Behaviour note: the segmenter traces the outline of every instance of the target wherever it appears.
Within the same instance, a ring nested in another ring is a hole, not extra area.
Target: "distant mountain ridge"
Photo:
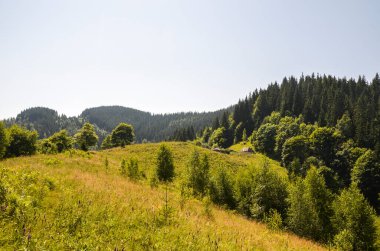
[[[42,138],[48,137],[60,130],[65,129],[72,135],[86,122],[94,124],[101,142],[103,138],[115,128],[120,122],[125,122],[133,125],[135,130],[136,139],[139,143],[144,139],[148,141],[161,141],[170,138],[176,129],[193,126],[196,131],[200,130],[207,126],[211,125],[212,121],[221,116],[224,112],[232,108],[223,109],[213,112],[187,112],[167,114],[153,114],[135,109],[121,106],[100,106],[86,109],[77,117],[68,117],[65,115],[58,115],[58,112],[52,109],[44,107],[35,107],[26,109],[13,118],[4,121],[9,126],[13,124],[18,124],[23,126],[30,130],[36,130]]]

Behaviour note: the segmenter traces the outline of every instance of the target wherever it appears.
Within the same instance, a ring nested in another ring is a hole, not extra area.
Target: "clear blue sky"
[[[319,1],[304,0],[250,1],[181,1],[177,0],[169,1],[152,0],[148,1],[78,1],[0,0],[0,119],[14,116],[23,109],[35,106],[46,106],[68,115],[77,115],[85,108],[103,105],[120,105],[157,113],[184,111],[206,111],[219,109],[235,103],[256,88],[265,87],[271,82],[280,81],[285,76],[318,73],[350,77],[364,75],[371,80],[375,73],[380,71],[380,1],[323,0]]]

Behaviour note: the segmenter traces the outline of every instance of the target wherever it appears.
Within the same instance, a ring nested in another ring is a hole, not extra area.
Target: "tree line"
[[[206,126],[212,123],[213,118],[220,116],[225,109],[214,112],[204,112],[200,113],[194,112],[166,114],[154,114],[120,106],[103,106],[84,110],[78,117],[68,117],[64,115],[60,115],[54,110],[42,107],[36,107],[27,109],[23,111],[14,118],[3,120],[8,127],[14,124],[24,127],[29,130],[35,130],[39,133],[39,138],[47,138],[59,131],[66,130],[71,137],[87,122],[92,123],[99,138],[99,147],[104,138],[120,123],[125,122],[132,125],[136,133],[136,142],[144,142],[148,141],[153,142],[168,140],[172,138],[175,131],[191,127],[197,132]]]
[[[373,148],[380,147],[380,78],[378,73],[369,83],[365,78],[361,76],[356,80],[323,75],[302,75],[298,80],[294,77],[284,78],[280,85],[276,82],[271,84],[265,89],[256,90],[248,95],[245,99],[241,100],[233,107],[233,111],[224,111],[220,117],[215,119],[211,129],[216,130],[223,127],[225,131],[225,139],[224,146],[226,147],[243,140],[243,134],[250,135],[261,126],[263,120],[273,112],[279,112],[282,117],[286,116],[295,117],[302,115],[304,123],[311,124],[317,123],[320,126],[334,127],[345,114],[346,118],[352,120],[347,132],[349,137],[360,147]]]
[[[34,130],[32,131],[15,124],[9,127],[5,127],[4,123],[0,122],[0,159],[5,158],[32,155],[36,153],[51,154],[59,153],[76,148],[85,151],[97,148],[98,138],[94,125],[86,123],[76,132],[74,136],[70,136],[67,130],[62,130],[53,134],[50,137],[38,140],[38,132]],[[106,149],[114,147],[123,147],[132,143],[135,141],[135,136],[133,127],[131,125],[124,123],[119,123],[103,141],[102,148]]]

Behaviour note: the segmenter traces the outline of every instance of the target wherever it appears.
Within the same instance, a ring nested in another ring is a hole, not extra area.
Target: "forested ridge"
[[[269,115],[274,111],[278,112],[283,116],[302,116],[305,123],[318,123],[319,126],[335,126],[340,118],[346,113],[352,121],[352,126],[349,137],[352,137],[359,146],[373,148],[376,144],[380,143],[380,79],[378,73],[369,83],[362,75],[356,80],[323,75],[313,75],[301,76],[298,80],[294,77],[284,78],[281,84],[275,83],[270,84],[266,89],[256,90],[238,103],[234,108],[232,119],[235,129],[235,135],[238,141],[241,140],[242,133],[246,128],[247,135],[251,134],[253,130],[258,129],[265,117]]]
[[[118,106],[103,106],[84,110],[78,117],[68,117],[64,115],[59,115],[57,111],[43,107],[36,107],[27,109],[23,111],[14,118],[4,120],[5,124],[9,126],[16,124],[23,126],[29,130],[36,130],[41,138],[46,138],[63,129],[67,130],[70,135],[72,135],[87,122],[94,124],[96,132],[99,136],[99,145],[105,136],[111,132],[119,123],[124,122],[132,124],[135,129],[137,142],[147,141],[151,141],[155,142],[169,139],[173,134],[173,132],[182,128],[191,127],[198,131],[211,124],[214,119],[221,116],[222,112],[231,110],[231,108],[224,109],[213,112],[187,112],[168,114],[153,114],[126,107]]]

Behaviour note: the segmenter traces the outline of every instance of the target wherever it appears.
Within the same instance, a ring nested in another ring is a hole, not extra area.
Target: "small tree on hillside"
[[[333,206],[334,213],[332,219],[335,232],[334,242],[339,250],[376,250],[375,244],[376,237],[375,214],[373,210],[360,192],[355,183],[345,190],[344,190],[338,198],[334,201]]]
[[[207,189],[209,185],[209,163],[207,155],[205,155],[201,157],[198,151],[196,150],[195,149],[190,159],[188,166],[188,181],[189,185],[192,189],[194,195],[204,196],[206,193]]]
[[[172,154],[170,150],[167,146],[163,145],[161,145],[158,152],[157,156],[156,165],[157,165],[156,172],[158,179],[165,182],[172,181],[172,180],[174,176],[174,167]]]
[[[74,137],[76,142],[81,150],[88,151],[89,147],[94,146],[97,144],[98,140],[98,136],[97,136],[93,125],[89,123],[85,123],[84,125],[78,132]]]
[[[299,179],[296,182],[290,189],[289,197],[288,201],[290,205],[288,211],[288,223],[291,230],[298,235],[308,237],[318,241],[328,241],[331,233],[331,227],[330,218],[332,211],[331,206],[332,197],[331,192],[327,189],[323,175],[319,173],[315,167],[308,170],[306,177],[303,180]]]
[[[123,147],[126,145],[130,145],[134,140],[135,138],[133,126],[129,124],[125,123],[121,123],[112,131],[111,136],[111,141],[113,146],[116,147],[120,146]]]

